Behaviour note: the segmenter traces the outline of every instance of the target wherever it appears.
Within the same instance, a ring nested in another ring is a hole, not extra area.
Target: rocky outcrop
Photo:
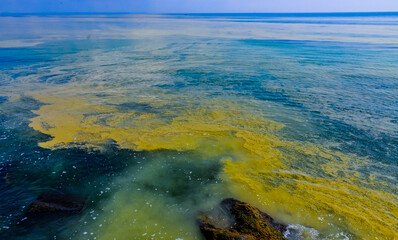
[[[28,210],[28,214],[50,213],[53,212],[69,212],[67,213],[79,212],[83,209],[85,201],[84,198],[78,195],[70,194],[66,194],[54,192],[47,192],[41,194],[30,206]]]
[[[214,218],[214,210],[210,212],[201,215],[198,220],[200,229],[206,240],[253,240],[257,239],[282,240],[286,240],[282,233],[286,231],[287,226],[276,222],[272,217],[249,204],[231,198],[223,200],[220,204],[220,207],[218,211],[221,215],[222,220],[220,220],[220,214]],[[220,227],[220,222],[229,222],[228,224]]]

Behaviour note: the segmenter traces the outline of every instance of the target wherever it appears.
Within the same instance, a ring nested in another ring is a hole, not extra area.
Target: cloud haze
[[[227,12],[324,12],[366,12],[389,11],[398,11],[398,0],[105,0],[7,0],[0,0],[0,12],[110,12],[165,13],[184,13]]]

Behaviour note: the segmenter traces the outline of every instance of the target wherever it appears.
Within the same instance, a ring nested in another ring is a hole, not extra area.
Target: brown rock
[[[202,233],[207,240],[253,240],[257,239],[278,240],[286,240],[282,233],[286,231],[286,225],[276,222],[272,217],[249,204],[230,198],[222,201],[218,210],[219,211],[214,211],[202,215],[198,221]],[[221,213],[223,220],[220,221],[220,213],[216,217],[214,212]],[[220,222],[224,222],[221,227],[216,225],[220,225]],[[226,226],[225,222],[230,222]]]
[[[40,213],[61,212],[79,212],[83,209],[85,200],[80,196],[71,194],[67,194],[52,192],[48,192],[46,193],[42,193],[30,206],[27,212],[31,214],[36,213]]]

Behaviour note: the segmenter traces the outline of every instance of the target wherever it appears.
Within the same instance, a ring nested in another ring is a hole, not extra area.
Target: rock
[[[253,240],[257,239],[278,240],[286,240],[282,233],[287,230],[287,226],[276,222],[272,217],[249,204],[230,198],[221,201],[219,209],[202,215],[198,220],[200,229],[206,240]],[[221,219],[219,214],[215,217],[215,212],[221,213],[222,217]],[[216,226],[223,222],[224,226]],[[225,222],[229,222],[226,226]]]
[[[44,213],[59,212],[79,212],[83,209],[85,201],[82,196],[71,194],[66,194],[54,192],[47,192],[41,194],[30,206],[28,210],[28,214]]]
[[[57,224],[61,224],[67,219],[72,216],[81,212],[85,204],[85,197],[80,195],[74,194],[68,194],[51,191],[40,194],[35,201],[31,203],[31,204],[20,220],[16,222],[19,227],[27,231],[27,229],[32,229],[38,226],[44,226],[51,222],[56,222]]]

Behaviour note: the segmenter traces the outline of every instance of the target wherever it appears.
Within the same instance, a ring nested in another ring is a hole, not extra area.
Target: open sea
[[[127,239],[165,239],[180,240],[203,239],[195,220],[199,212],[214,208],[223,198],[232,197],[252,204],[288,226],[287,239],[398,239],[398,13],[338,13],[334,14],[196,14],[140,15],[128,14],[0,15],[0,239],[74,239],[122,240]],[[34,223],[24,215],[31,203],[42,193],[50,190],[84,195],[87,199],[82,213],[54,219],[44,218]]]

